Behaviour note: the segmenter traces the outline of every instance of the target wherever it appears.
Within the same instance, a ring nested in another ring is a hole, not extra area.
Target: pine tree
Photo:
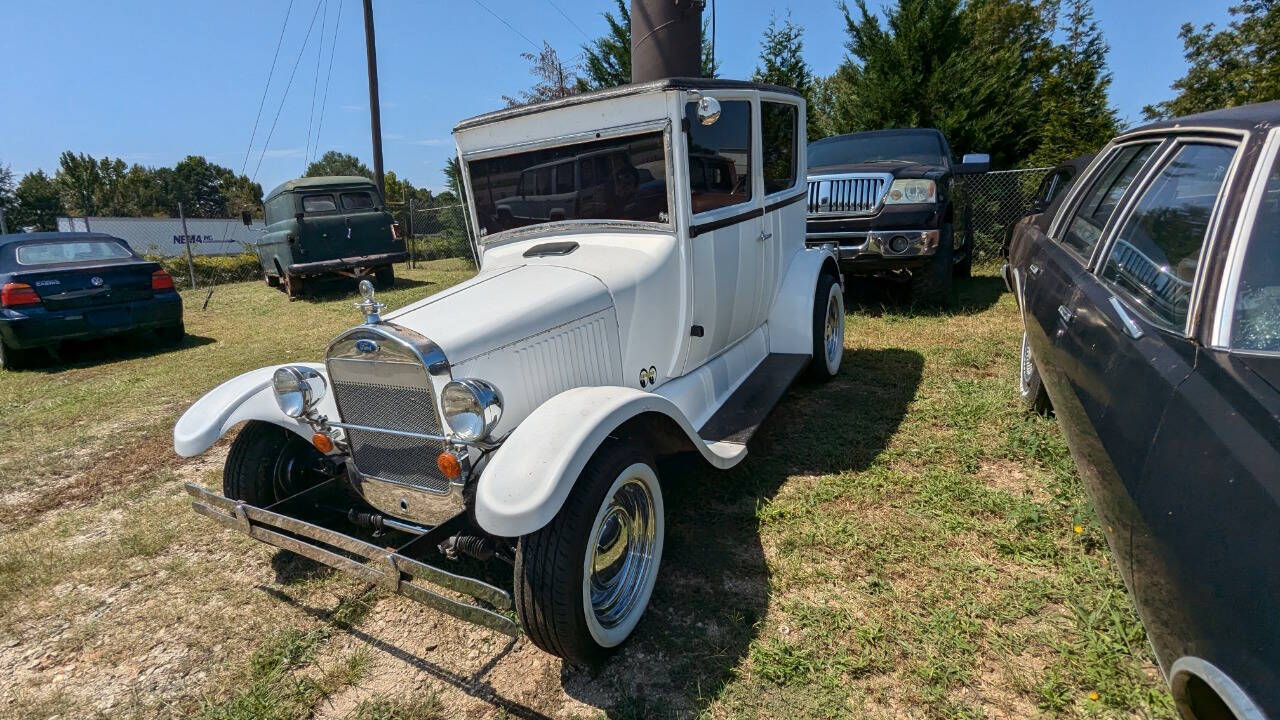
[[[1108,89],[1113,78],[1106,65],[1107,45],[1093,17],[1092,9],[1088,0],[1071,0],[1065,16],[1065,43],[1055,48],[1055,62],[1039,93],[1042,110],[1039,146],[1028,161],[1031,165],[1052,165],[1082,154],[1096,151],[1118,132],[1119,124],[1116,112],[1108,103]]]
[[[814,121],[814,105],[813,101],[814,79],[812,72],[803,57],[803,29],[794,23],[789,12],[780,27],[776,18],[772,16],[763,36],[759,65],[751,77],[754,82],[771,84],[795,89],[805,97],[807,105],[806,120],[809,140],[822,137]]]
[[[1189,67],[1185,75],[1171,85],[1178,94],[1173,99],[1144,107],[1143,114],[1148,119],[1167,118],[1245,104],[1280,99],[1280,0],[1248,0],[1228,9],[1232,19],[1226,29],[1214,33],[1214,24],[1207,24],[1198,30],[1189,23],[1182,26],[1180,33]]]

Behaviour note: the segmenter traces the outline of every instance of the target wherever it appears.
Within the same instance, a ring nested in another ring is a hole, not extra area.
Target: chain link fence
[[[956,184],[956,199],[959,217],[966,217],[973,231],[975,246],[975,261],[979,263],[993,263],[1001,258],[1003,243],[1009,228],[1030,210],[1036,192],[1042,180],[1054,168],[1040,167],[1026,169],[990,172],[958,178]]]
[[[411,267],[422,261],[450,258],[466,258],[474,261],[465,204],[458,204],[429,207],[420,207],[412,200],[407,203],[388,203],[388,208],[395,217],[402,230],[406,232]]]

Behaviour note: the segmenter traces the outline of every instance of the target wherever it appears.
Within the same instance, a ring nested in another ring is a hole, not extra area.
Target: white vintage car
[[[470,280],[383,316],[370,286],[363,286],[365,322],[334,338],[323,362],[261,368],[227,381],[193,404],[174,428],[175,450],[184,457],[202,453],[243,422],[226,461],[222,496],[191,484],[195,511],[254,537],[357,575],[443,611],[509,634],[525,633],[539,647],[573,661],[597,660],[629,637],[647,606],[662,557],[666,515],[658,459],[680,452],[726,470],[745,458],[747,441],[792,381],[804,370],[819,380],[835,376],[843,356],[843,284],[832,248],[805,246],[805,112],[802,98],[789,89],[733,81],[667,79],[495,112],[461,122],[455,130],[480,272]],[[574,180],[556,214],[503,212],[536,170],[580,163],[555,171]],[[514,569],[513,592],[440,569],[442,558],[506,559]]]

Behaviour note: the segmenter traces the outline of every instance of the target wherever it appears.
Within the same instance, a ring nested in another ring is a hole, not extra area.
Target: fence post
[[[414,220],[415,198],[411,197],[408,202],[408,216],[407,223],[409,258],[409,268],[415,268],[415,249],[416,241],[414,235]]]
[[[194,289],[196,287],[195,283],[193,259],[192,254],[190,238],[187,228],[182,202],[178,202],[178,209],[183,231],[183,237],[189,274],[190,288]]]

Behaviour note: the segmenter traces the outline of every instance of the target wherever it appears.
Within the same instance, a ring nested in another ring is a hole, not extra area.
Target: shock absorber
[[[459,534],[451,537],[439,544],[439,551],[451,560],[457,560],[460,554],[482,561],[490,560],[494,555],[494,545],[492,539],[486,536]]]

